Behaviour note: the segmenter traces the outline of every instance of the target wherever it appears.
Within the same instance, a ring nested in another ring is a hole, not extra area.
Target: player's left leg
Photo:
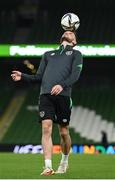
[[[65,173],[68,167],[68,159],[71,146],[71,138],[69,132],[69,126],[71,111],[71,101],[70,97],[65,96],[61,96],[61,95],[56,98],[58,98],[57,102],[56,111],[57,121],[59,129],[59,131],[61,142],[62,156],[62,160],[61,158],[60,164],[57,171],[55,172],[58,173]]]
[[[69,132],[69,127],[67,126],[59,125],[59,130],[61,141],[62,154],[62,158],[61,159],[60,164],[57,171],[55,172],[58,173],[66,173],[68,166],[68,162],[69,154],[71,146],[71,138]]]

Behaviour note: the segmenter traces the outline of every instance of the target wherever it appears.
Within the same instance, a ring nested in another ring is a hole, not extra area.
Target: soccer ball
[[[64,15],[61,19],[61,25],[63,29],[67,31],[68,30],[72,31],[77,30],[80,24],[80,20],[78,16],[76,14],[72,13],[68,13]]]

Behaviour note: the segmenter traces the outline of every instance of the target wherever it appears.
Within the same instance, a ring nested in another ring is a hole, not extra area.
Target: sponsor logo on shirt
[[[51,53],[51,56],[54,56],[55,54],[56,53]]]

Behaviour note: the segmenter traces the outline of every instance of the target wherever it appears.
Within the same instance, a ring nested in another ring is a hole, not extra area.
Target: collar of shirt
[[[59,48],[60,51],[65,50],[72,50],[74,48],[72,46],[68,45],[66,45],[65,49],[63,45],[62,44]]]

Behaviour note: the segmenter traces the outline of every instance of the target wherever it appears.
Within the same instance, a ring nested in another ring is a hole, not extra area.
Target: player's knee
[[[66,129],[62,128],[64,129],[60,129],[60,135],[62,139],[64,139],[68,137],[69,133],[68,129],[64,128]]]
[[[45,135],[50,135],[52,132],[52,124],[50,123],[46,123],[48,122],[42,124],[42,133]]]

